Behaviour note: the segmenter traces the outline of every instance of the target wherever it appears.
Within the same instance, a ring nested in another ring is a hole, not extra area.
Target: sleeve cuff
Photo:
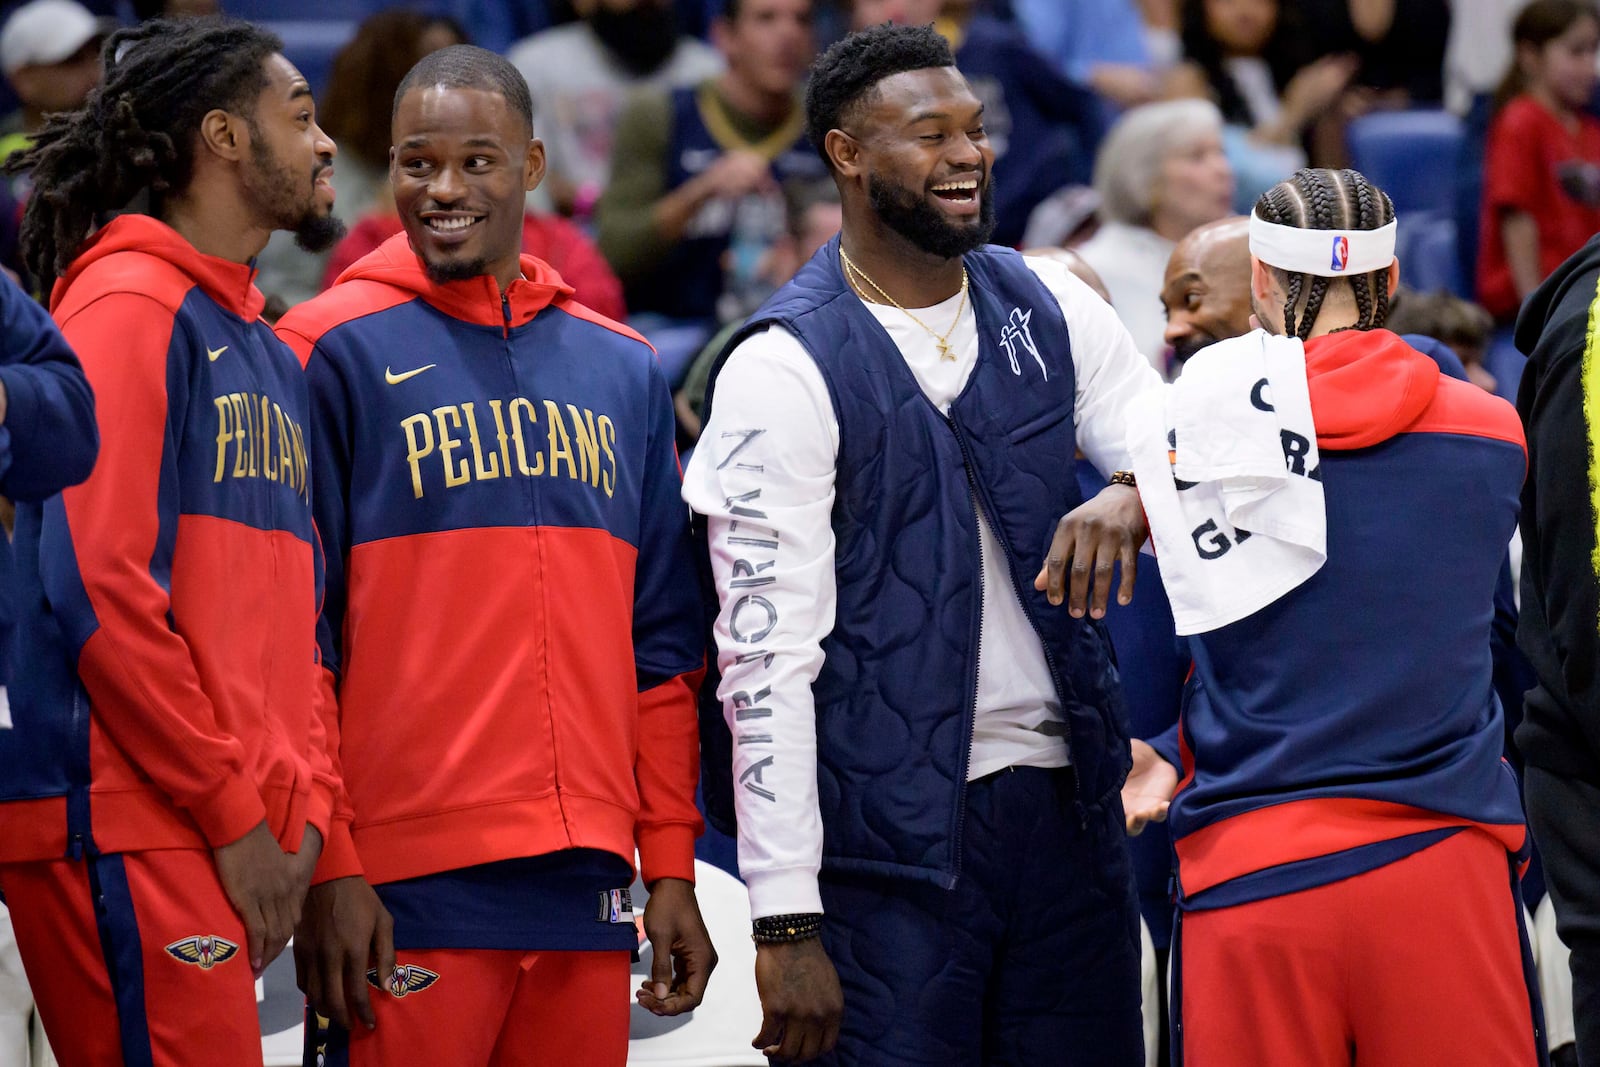
[[[198,799],[187,806],[210,846],[216,848],[236,842],[267,818],[266,809],[254,783],[244,776],[230,776],[213,792]]]
[[[360,876],[364,874],[353,840],[348,821],[336,820],[328,833],[324,835],[324,846],[310,884],[316,885],[343,877]]]
[[[312,785],[311,793],[306,811],[306,822],[317,830],[325,842],[329,837],[334,800],[332,787],[323,780],[315,780]]]
[[[787,869],[750,872],[745,875],[751,910],[752,919],[779,915],[823,913],[816,872],[811,869]]]
[[[1183,770],[1183,763],[1180,749],[1179,724],[1175,724],[1161,733],[1145,740],[1166,762],[1178,769],[1181,777]]]
[[[664,823],[637,827],[635,833],[636,843],[640,857],[641,875],[647,885],[661,878],[679,878],[693,883],[695,879],[694,858],[694,844],[698,829],[694,825],[682,823]]]
[[[38,393],[35,383],[28,375],[15,368],[0,367],[0,385],[4,386],[6,393],[6,407],[4,425],[11,428],[23,440],[30,438],[37,430],[39,404]]]

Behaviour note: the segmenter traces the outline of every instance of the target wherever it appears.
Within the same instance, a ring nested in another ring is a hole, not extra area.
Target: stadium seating
[[[284,54],[306,78],[315,94],[320,95],[327,91],[329,74],[334,57],[353,36],[358,24],[356,20],[324,19],[301,20],[261,20],[261,25],[278,35],[284,41]]]
[[[1461,118],[1442,110],[1413,110],[1372,113],[1350,121],[1346,140],[1352,165],[1389,194],[1398,213],[1421,211],[1449,212],[1452,208],[1459,161],[1466,134]]]
[[[1457,217],[1457,182],[1467,133],[1461,118],[1441,109],[1375,112],[1352,120],[1346,133],[1351,164],[1391,196],[1399,220],[1397,246],[1404,283],[1423,292],[1443,288],[1459,296],[1470,297],[1469,281],[1462,270]]]

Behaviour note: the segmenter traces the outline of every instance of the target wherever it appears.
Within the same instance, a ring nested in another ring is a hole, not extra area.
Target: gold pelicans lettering
[[[224,478],[262,478],[287,485],[299,496],[307,499],[307,462],[306,441],[303,429],[268,396],[254,393],[236,392],[214,397],[217,420],[214,483],[221,483]]]
[[[617,487],[616,428],[612,418],[589,409],[548,400],[535,401],[519,396],[507,400],[467,401],[409,415],[400,421],[414,499],[425,496],[424,469],[440,469],[445,489],[519,474],[525,477],[560,477],[587,484],[611,498]]]

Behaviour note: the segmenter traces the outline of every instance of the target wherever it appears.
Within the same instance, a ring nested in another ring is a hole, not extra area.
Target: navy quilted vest
[[[981,506],[1002,543],[1024,610],[1041,638],[1067,723],[1080,809],[1100,806],[1121,785],[1129,763],[1124,700],[1103,629],[1049,604],[1032,586],[1058,518],[1082,501],[1075,478],[1075,374],[1066,326],[1055,299],[1016,253],[992,246],[965,256],[980,342],[977,366],[946,418],[926,397],[897,348],[843,281],[836,237],[757,313],[726,351],[752,331],[777,322],[797,336],[823,373],[839,424],[840,442],[834,512],[838,601],[835,627],[823,643],[826,661],[814,686],[825,869],[907,876],[951,886],[959,872],[965,789],[976,690],[982,578],[975,506]],[[708,743],[706,793],[713,809],[728,766]]]

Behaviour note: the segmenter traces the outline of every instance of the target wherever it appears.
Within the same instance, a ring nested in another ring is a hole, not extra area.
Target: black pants
[[[1530,825],[1543,859],[1546,884],[1556,912],[1558,934],[1570,950],[1578,1063],[1583,1067],[1600,1067],[1600,782],[1550,772],[1529,764],[1524,772],[1524,799]]]
[[[1139,916],[1119,801],[1084,826],[1075,814],[1072,771],[1017,767],[969,784],[960,879],[953,890],[880,878],[823,875],[824,943],[840,975],[846,1007],[838,1049],[824,1062],[849,1067],[1002,1067],[1139,1067],[1143,1064]]]

